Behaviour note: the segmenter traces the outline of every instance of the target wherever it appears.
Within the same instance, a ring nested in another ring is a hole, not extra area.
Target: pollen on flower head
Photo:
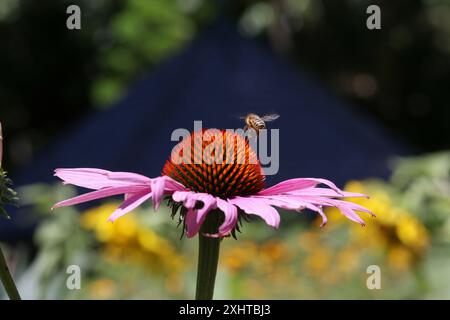
[[[255,194],[263,189],[265,177],[256,154],[245,137],[233,131],[212,129],[204,129],[200,132],[193,132],[175,146],[169,159],[164,166],[162,174],[169,176],[195,192],[206,193],[223,198],[227,198],[235,196],[243,196]]]

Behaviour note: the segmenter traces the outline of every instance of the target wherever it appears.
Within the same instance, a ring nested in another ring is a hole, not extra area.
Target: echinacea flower
[[[116,195],[125,195],[125,201],[109,216],[108,220],[113,221],[136,208],[150,198],[156,210],[167,197],[175,215],[180,208],[180,219],[189,238],[197,234],[208,215],[213,211],[223,213],[216,232],[204,234],[210,237],[223,237],[234,233],[239,226],[240,219],[253,215],[260,216],[270,227],[279,228],[280,217],[275,207],[298,212],[307,209],[317,212],[322,217],[322,226],[326,224],[327,220],[322,207],[335,207],[349,219],[364,226],[364,222],[355,211],[361,211],[374,215],[363,206],[341,199],[349,197],[362,197],[366,195],[342,191],[329,180],[314,178],[297,178],[284,181],[268,188],[264,188],[265,178],[262,168],[247,139],[240,134],[229,131],[212,129],[192,133],[188,139],[183,139],[175,148],[163,168],[161,177],[149,178],[138,174],[125,172],[113,172],[100,169],[85,168],[67,169],[56,169],[55,174],[63,183],[96,190],[58,203],[54,207],[68,206]],[[215,138],[219,137],[220,148],[209,153],[205,152]]]

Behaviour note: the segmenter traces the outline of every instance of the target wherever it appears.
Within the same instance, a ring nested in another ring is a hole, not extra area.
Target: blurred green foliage
[[[98,57],[100,72],[92,87],[92,95],[94,104],[104,106],[116,100],[121,96],[131,80],[142,74],[148,68],[154,66],[164,59],[176,52],[192,38],[196,30],[195,19],[188,14],[195,10],[198,16],[209,9],[202,5],[202,1],[197,1],[189,6],[177,0],[157,1],[130,0],[125,3],[123,9],[114,16],[108,29],[110,40],[107,46],[102,47]]]
[[[396,161],[394,174],[391,179],[391,183],[402,196],[402,200],[401,205],[417,215],[432,232],[434,234],[442,235],[448,234],[441,239],[450,240],[450,222],[449,218],[450,212],[450,152],[442,152],[440,153],[407,158]]]

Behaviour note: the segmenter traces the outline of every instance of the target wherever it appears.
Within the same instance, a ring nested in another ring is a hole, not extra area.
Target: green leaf
[[[10,187],[12,183],[12,182],[7,176],[6,172],[4,171],[0,168],[0,217],[7,218],[5,219],[10,219],[10,217],[7,212],[4,208],[5,205],[17,205],[17,199],[18,201],[17,193],[11,188]]]

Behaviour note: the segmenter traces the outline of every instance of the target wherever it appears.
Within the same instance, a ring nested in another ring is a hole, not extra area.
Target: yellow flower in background
[[[290,259],[291,253],[285,243],[279,240],[272,239],[261,245],[260,252],[260,256],[259,258],[263,260],[263,262],[271,263],[275,263],[279,261],[286,261]]]
[[[412,216],[404,215],[400,217],[400,221],[396,227],[396,233],[401,242],[408,246],[413,248],[419,252],[423,251],[428,245],[428,233],[424,226],[416,219],[411,217]]]
[[[133,240],[138,229],[138,224],[135,217],[127,217],[120,223],[112,223],[107,221],[108,216],[115,210],[117,204],[113,203],[108,203],[85,211],[81,216],[81,225],[86,229],[94,231],[97,239],[101,242],[112,242],[120,244],[124,244]]]
[[[248,241],[237,244],[231,242],[225,246],[221,263],[238,283],[239,292],[248,295],[259,290],[259,286],[267,286],[273,293],[280,289],[280,294],[297,296],[304,286],[311,286],[317,291],[344,285],[349,281],[353,281],[356,275],[364,274],[368,264],[376,263],[385,264],[394,272],[410,271],[424,256],[429,245],[429,233],[420,220],[398,205],[390,190],[383,188],[383,183],[352,181],[346,185],[345,191],[372,195],[370,199],[362,198],[355,199],[355,202],[373,211],[378,217],[366,221],[366,227],[346,224],[345,219],[337,210],[327,209],[326,213],[331,223],[320,229],[311,228],[303,229],[297,234],[293,233],[287,241],[268,240],[264,244]],[[240,285],[244,276],[264,277],[265,282],[254,283],[251,288]],[[285,287],[291,287],[289,294]],[[317,224],[321,223],[319,218]]]
[[[320,245],[320,238],[319,233],[320,232],[304,230],[306,231],[302,232],[298,238],[298,244],[301,249],[305,251],[309,251],[312,250],[319,245]]]
[[[126,215],[119,221],[113,223],[106,220],[108,217],[116,208],[118,204],[112,203],[108,203],[86,211],[81,215],[80,222],[85,229],[93,231],[98,241],[104,245],[103,252],[108,260],[115,261],[133,262],[154,271],[166,273],[178,272],[183,266],[185,259],[181,254],[179,254],[169,241],[160,236],[152,230],[141,224],[138,219],[138,215]]]
[[[291,260],[294,255],[294,253],[283,241],[272,239],[260,244],[250,241],[243,241],[239,243],[233,243],[228,247],[224,247],[223,256],[220,261],[224,267],[233,273],[236,273],[242,271],[246,268],[252,268],[257,270],[262,273],[271,273],[279,267],[286,264]]]
[[[356,247],[350,246],[348,246],[343,249],[337,252],[336,263],[336,268],[339,273],[344,274],[350,274],[358,268],[360,260],[360,255]]]
[[[95,281],[89,285],[89,289],[90,295],[92,299],[100,299],[98,300],[110,299],[114,297],[117,291],[117,288],[115,283],[113,280],[104,278],[105,279],[100,279]]]
[[[167,291],[173,294],[178,294],[182,292],[184,285],[183,280],[179,273],[170,273],[165,280],[165,287]]]
[[[229,248],[227,246],[225,249],[222,257],[220,260],[221,264],[230,271],[235,273],[240,271],[245,268],[250,266],[258,257],[258,249],[257,244],[249,241],[242,241],[239,245],[235,245]]]
[[[376,251],[385,252],[388,264],[398,270],[405,270],[412,266],[425,252],[429,245],[429,235],[427,230],[423,224],[415,217],[404,209],[395,204],[395,200],[390,195],[388,191],[383,189],[381,184],[375,184],[365,183],[358,181],[351,181],[346,185],[345,190],[351,192],[364,193],[372,195],[370,199],[362,198],[355,199],[354,202],[364,206],[376,214],[376,218],[368,220],[366,228],[355,228],[348,226],[354,230],[350,233],[351,241],[361,250],[369,248]],[[341,216],[332,208],[326,212],[334,219],[342,220]]]
[[[398,271],[407,271],[414,261],[414,257],[411,251],[406,248],[407,247],[401,246],[394,246],[388,249],[388,251],[387,260],[390,266],[394,268]]]
[[[331,250],[325,247],[316,248],[316,250],[310,253],[306,258],[304,265],[306,271],[310,274],[316,277],[321,277],[324,273],[329,272],[329,268],[331,264],[332,259],[332,255]]]

